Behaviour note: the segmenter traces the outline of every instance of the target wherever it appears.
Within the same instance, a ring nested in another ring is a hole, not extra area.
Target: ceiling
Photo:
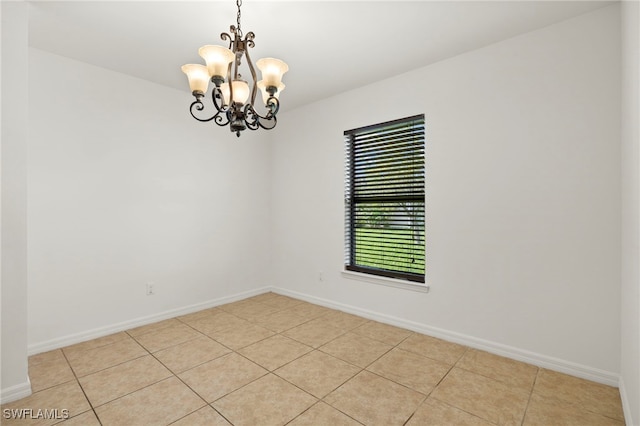
[[[350,1],[273,1],[245,0],[242,6],[242,30],[255,32],[256,47],[250,52],[253,60],[266,56],[279,58],[288,63],[290,70],[283,79],[287,87],[281,98],[284,111],[411,70],[609,5],[611,1],[508,1],[500,2],[478,1]],[[204,44],[224,44],[218,36],[236,22],[236,6],[233,0],[200,2],[174,1],[30,1],[29,36],[33,47],[185,91],[186,103],[190,97],[186,76],[179,69],[184,63],[203,63],[196,50]]]

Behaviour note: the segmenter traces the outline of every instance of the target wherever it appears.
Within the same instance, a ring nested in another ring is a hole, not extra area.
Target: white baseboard
[[[57,338],[42,342],[32,344],[28,346],[28,355],[32,355],[56,349],[126,330],[144,325],[209,308],[232,302],[260,294],[265,292],[272,291],[271,287],[265,287],[248,291],[203,302],[180,308],[174,309],[143,317],[111,325]]]
[[[621,384],[620,376],[614,373],[590,367],[564,360],[455,332],[446,330],[388,315],[382,314],[353,306],[276,287],[264,287],[253,290],[151,315],[112,325],[29,345],[27,352],[31,355],[59,348],[159,321],[239,300],[270,291],[289,296],[327,307],[358,315],[367,318],[467,346],[538,366],[604,384],[617,387]],[[627,400],[626,414],[629,409]]]
[[[4,404],[32,395],[31,385],[29,380],[27,377],[27,381],[17,385],[12,386],[8,388],[4,388],[0,390],[0,404]]]
[[[640,425],[640,419],[633,419],[631,408],[625,386],[624,381],[622,377],[620,377],[618,388],[619,388],[622,404],[625,421],[625,424],[629,426],[636,426]]]
[[[272,291],[316,304],[354,314],[384,323],[411,330],[416,332],[489,352],[498,355],[535,365],[541,367],[615,387],[619,385],[619,374],[590,367],[564,360],[528,351],[455,332],[438,328],[388,315],[383,314],[344,304],[296,292],[281,288],[275,287]]]

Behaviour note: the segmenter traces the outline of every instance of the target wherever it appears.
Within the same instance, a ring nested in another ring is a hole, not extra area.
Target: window
[[[425,283],[425,136],[424,114],[369,126],[344,132],[345,138],[345,266],[347,270]]]

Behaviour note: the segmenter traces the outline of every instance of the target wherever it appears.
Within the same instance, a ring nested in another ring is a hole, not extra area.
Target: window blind
[[[402,119],[345,131],[345,265],[347,270],[409,280],[424,283],[425,269],[425,136],[424,114]]]

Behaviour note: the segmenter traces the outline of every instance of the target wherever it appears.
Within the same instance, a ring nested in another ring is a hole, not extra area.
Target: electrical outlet
[[[148,296],[153,295],[155,294],[154,283],[150,282],[148,282],[146,286],[146,293]]]

